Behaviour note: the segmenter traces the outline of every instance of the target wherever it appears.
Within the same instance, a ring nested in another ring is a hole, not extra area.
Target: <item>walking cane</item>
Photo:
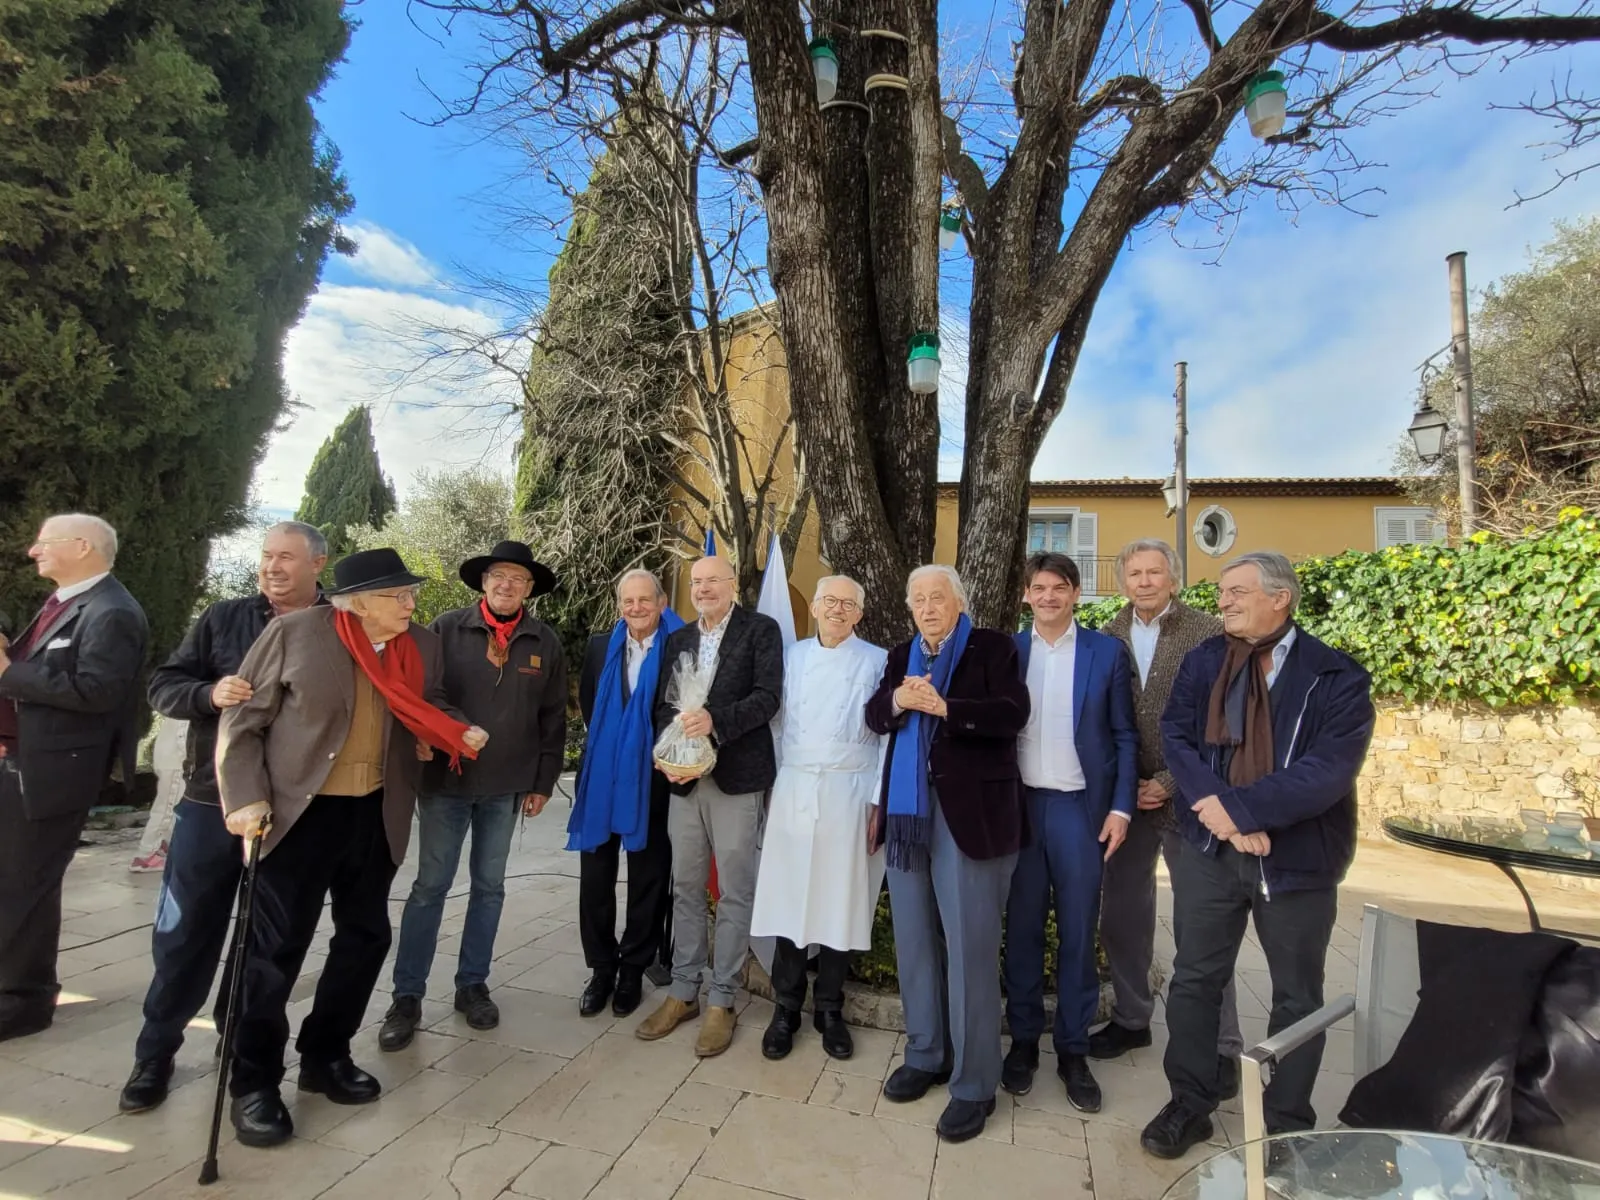
[[[203,1186],[213,1183],[219,1178],[217,1155],[222,1116],[234,1049],[234,1038],[242,992],[248,932],[253,910],[255,879],[262,844],[270,824],[270,814],[263,817],[251,845],[243,886],[240,892],[228,960],[234,965],[226,984],[229,999],[224,1021],[215,1098],[207,1150],[198,1181]]]

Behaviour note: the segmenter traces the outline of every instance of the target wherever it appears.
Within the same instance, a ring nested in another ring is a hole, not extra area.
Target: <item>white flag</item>
[[[779,536],[775,532],[771,540],[756,611],[777,621],[782,635],[785,652],[797,641],[792,609],[789,598],[787,574]]]

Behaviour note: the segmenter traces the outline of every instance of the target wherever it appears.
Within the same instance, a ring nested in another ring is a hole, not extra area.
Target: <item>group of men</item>
[[[1122,550],[1116,572],[1129,603],[1102,633],[1078,626],[1079,568],[1062,553],[1033,553],[1023,574],[1032,627],[1016,634],[974,626],[958,573],[935,564],[911,572],[905,597],[917,633],[887,652],[856,635],[867,598],[853,579],[823,578],[812,601],[817,634],[785,650],[777,623],[736,603],[737,575],[723,558],[703,557],[689,571],[695,621],[677,618],[656,575],[635,569],[617,581],[618,621],[585,652],[577,691],[587,734],[567,830],[580,859],[579,928],[591,975],[578,1011],[633,1013],[660,960],[671,959],[665,995],[634,1031],[652,1041],[697,1020],[696,1055],[719,1055],[731,1044],[752,938],[770,939],[774,1010],[760,1049],[774,1060],[791,1053],[809,988],[822,1049],[839,1059],[854,1052],[842,1005],[850,952],[869,948],[877,897],[887,875],[907,1037],[903,1064],[882,1085],[886,1099],[905,1103],[947,1084],[939,1136],[957,1142],[981,1134],[1000,1088],[1021,1096],[1033,1088],[1046,1024],[1046,925],[1053,905],[1057,934],[1053,1052],[1068,1102],[1089,1113],[1103,1104],[1090,1064],[1150,1044],[1157,853],[1173,880],[1176,958],[1166,1004],[1168,1103],[1143,1132],[1147,1152],[1175,1158],[1211,1135],[1210,1113],[1239,1087],[1234,961],[1252,915],[1273,982],[1271,1033],[1319,1008],[1338,885],[1355,851],[1355,783],[1374,723],[1366,673],[1294,624],[1299,588],[1288,560],[1269,551],[1240,556],[1221,572],[1218,620],[1180,603],[1172,548],[1150,539]],[[456,1019],[483,1030],[500,1021],[488,984],[514,822],[545,808],[562,765],[569,686],[560,640],[528,607],[556,581],[524,544],[505,541],[459,568],[481,600],[421,626],[411,620],[420,579],[388,548],[346,556],[322,591],[327,545],[316,528],[287,521],[266,534],[256,596],[211,605],[149,684],[152,706],[189,724],[185,792],[174,819],[153,934],[154,972],[122,1108],[143,1112],[164,1101],[185,1029],[211,994],[244,861],[259,853],[237,1012],[221,988],[213,1015],[234,1028],[231,1119],[242,1144],[269,1147],[293,1134],[282,1096],[290,996],[328,904],[333,933],[298,1040],[298,1086],[341,1104],[370,1103],[382,1089],[350,1054],[391,945],[388,892],[418,817],[420,866],[403,912],[380,1048],[401,1050],[419,1029],[445,902],[470,833],[470,888],[454,982]],[[128,777],[145,628],[140,608],[112,576],[116,534],[97,517],[52,517],[29,552],[58,590],[0,661],[0,1040],[47,1028],[54,1008],[62,880],[86,812],[115,758]],[[1320,1039],[1285,1057],[1266,1093],[1269,1131],[1309,1129]],[[698,778],[656,766],[654,742],[671,723],[715,746],[716,765]],[[671,680],[689,664],[712,680],[704,705],[679,711]],[[1097,1030],[1096,934],[1109,959],[1115,1000],[1111,1021]],[[629,862],[623,930],[616,933],[619,858]]]

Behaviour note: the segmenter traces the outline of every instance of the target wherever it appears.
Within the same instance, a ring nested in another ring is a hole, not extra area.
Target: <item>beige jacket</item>
[[[1163,618],[1147,680],[1141,683],[1132,648],[1131,635],[1133,604],[1127,604],[1101,631],[1122,641],[1130,657],[1130,671],[1139,737],[1139,775],[1141,779],[1155,778],[1172,795],[1176,790],[1172,776],[1166,769],[1161,739],[1160,720],[1169,698],[1179,666],[1188,652],[1203,642],[1224,632],[1219,617],[1192,608],[1174,599],[1169,612]],[[1170,801],[1168,807],[1156,811],[1165,822],[1170,816]]]
[[[245,657],[238,673],[253,686],[252,699],[222,712],[216,754],[217,775],[224,814],[264,799],[272,806],[274,823],[262,847],[263,857],[274,850],[320,790],[347,735],[354,710],[356,665],[334,630],[334,608],[321,606],[284,615],[271,621]],[[415,756],[416,738],[391,716],[386,723],[384,762],[384,820],[392,858],[397,865],[404,861],[422,765]],[[425,699],[458,719],[466,719],[444,699],[441,646],[436,634],[414,623],[410,631],[425,665]]]

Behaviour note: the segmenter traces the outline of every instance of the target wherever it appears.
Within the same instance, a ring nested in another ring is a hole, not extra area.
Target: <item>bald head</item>
[[[727,560],[718,556],[709,556],[696,561],[690,572],[692,602],[704,625],[714,626],[724,618],[732,607],[737,585],[737,576]]]
[[[58,587],[69,586],[111,570],[115,563],[118,544],[116,530],[103,519],[89,514],[71,513],[49,517],[41,526],[38,536],[28,552],[37,565],[38,574],[55,582]]]

